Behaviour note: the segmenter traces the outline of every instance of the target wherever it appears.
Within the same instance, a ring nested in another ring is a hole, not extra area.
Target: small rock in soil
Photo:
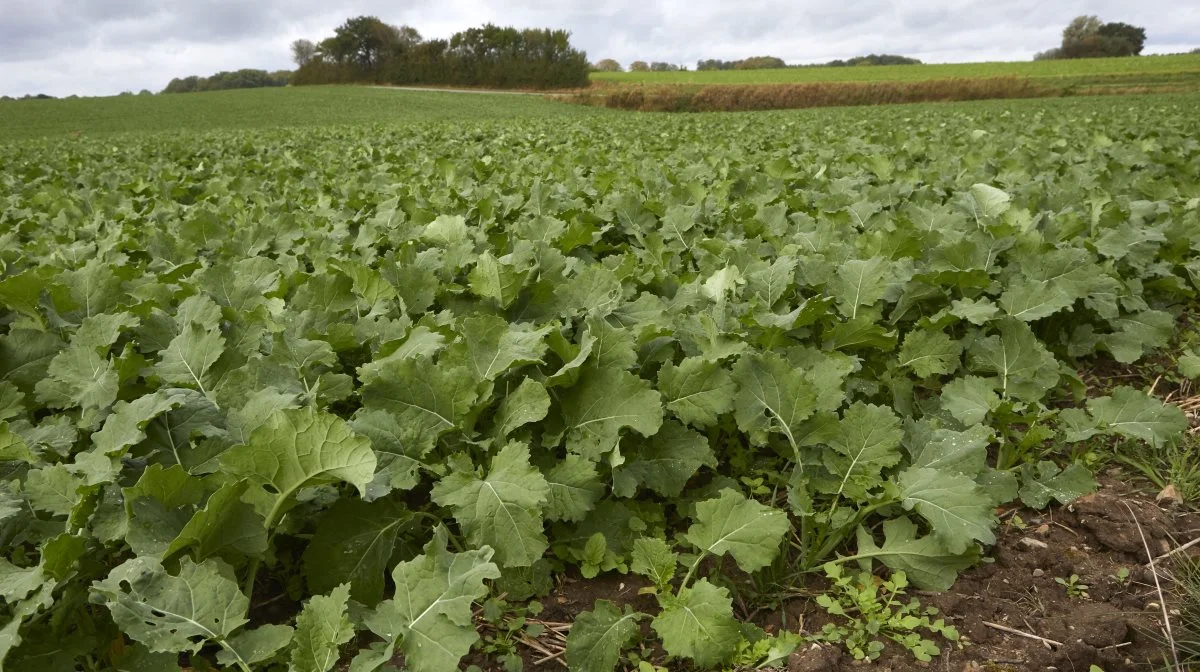
[[[1035,577],[1040,577],[1044,576],[1045,572],[1040,568],[1035,568],[1032,572],[1032,576]]]
[[[1163,504],[1169,506],[1177,506],[1184,503],[1176,486],[1172,483],[1162,489],[1155,499],[1156,503]]]
[[[842,656],[842,649],[836,645],[820,646],[815,644],[808,648],[796,651],[789,657],[788,672],[836,672],[839,668]]]
[[[1045,549],[1049,547],[1045,542],[1028,537],[1025,537],[1020,540],[1021,545],[1031,549]]]

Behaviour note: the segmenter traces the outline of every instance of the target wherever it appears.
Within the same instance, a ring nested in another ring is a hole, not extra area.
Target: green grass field
[[[487,95],[400,91],[363,87],[342,87],[338,86],[258,89],[184,94],[0,102],[0,141],[81,134],[90,136],[133,132],[194,131],[405,122],[531,118],[596,113],[578,106],[568,105],[537,96],[515,95]]]
[[[667,84],[751,84],[829,82],[917,81],[933,79],[1002,77],[1006,76],[1073,79],[1118,78],[1132,83],[1144,76],[1162,77],[1200,75],[1200,55],[1183,55],[1043,61],[946,64],[931,64],[916,66],[823,67],[757,70],[660,72],[592,73],[592,80],[596,82]]]

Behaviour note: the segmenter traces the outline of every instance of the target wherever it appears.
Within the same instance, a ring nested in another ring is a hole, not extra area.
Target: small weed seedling
[[[918,660],[927,662],[942,651],[933,640],[925,638],[923,632],[938,634],[950,641],[958,641],[959,634],[954,626],[946,624],[943,618],[931,619],[939,614],[936,608],[923,608],[915,597],[906,603],[900,601],[908,584],[904,571],[894,572],[887,581],[865,572],[856,575],[844,574],[841,565],[828,563],[823,567],[832,584],[830,592],[815,599],[829,614],[845,618],[845,624],[827,624],[815,638],[822,641],[841,642],[857,660],[876,660],[886,645],[882,638],[889,639],[905,648]]]
[[[1118,585],[1125,586],[1128,582],[1130,575],[1130,570],[1125,567],[1120,567],[1115,574],[1110,575],[1110,578],[1114,580]]]
[[[523,634],[534,640],[541,635],[544,627],[541,623],[530,623],[528,619],[541,613],[542,607],[540,602],[532,601],[527,604],[513,604],[506,601],[503,596],[489,599],[483,604],[482,616],[490,627],[484,636],[481,651],[500,662],[505,672],[521,672],[523,666],[517,645]]]
[[[1066,590],[1069,597],[1075,598],[1088,599],[1088,594],[1089,586],[1081,582],[1080,578],[1077,574],[1073,574],[1068,578],[1056,577],[1055,582],[1063,586]]]

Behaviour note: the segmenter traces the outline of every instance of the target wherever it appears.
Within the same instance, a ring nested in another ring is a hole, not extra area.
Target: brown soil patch
[[[1041,513],[1024,510],[1013,512],[1024,520],[1025,530],[1006,523],[989,555],[994,560],[963,573],[951,592],[921,594],[922,603],[939,608],[943,616],[956,625],[965,642],[963,647],[943,646],[942,655],[927,665],[913,660],[905,652],[891,650],[870,669],[903,672],[920,670],[1009,671],[1058,669],[1086,671],[1094,663],[1108,672],[1145,670],[1151,662],[1162,662],[1165,651],[1157,637],[1161,622],[1159,599],[1139,531],[1130,514],[1137,517],[1153,555],[1163,554],[1200,534],[1200,514],[1162,509],[1147,495],[1133,493],[1121,482],[1109,481],[1102,490],[1070,505]],[[823,667],[803,667],[807,659],[820,654],[807,651],[793,656],[791,670],[852,670],[863,665],[844,659]],[[1055,579],[1074,575],[1088,587],[1088,597],[1071,597]],[[988,621],[1063,644],[1054,646],[989,627]],[[813,605],[804,605],[799,612],[817,620]],[[1123,567],[1131,573],[1123,583],[1114,578]]]

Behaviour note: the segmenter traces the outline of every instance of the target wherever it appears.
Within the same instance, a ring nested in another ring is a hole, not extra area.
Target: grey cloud
[[[1086,13],[1147,27],[1149,52],[1200,47],[1200,6],[1173,0],[1054,0],[615,0],[352,0],[334,5],[322,0],[0,0],[0,94],[35,93],[101,95],[128,89],[161,89],[171,78],[241,67],[272,69],[289,67],[288,43],[299,37],[321,39],[349,15],[374,14],[392,23],[413,25],[428,37],[446,37],[458,30],[490,21],[506,25],[562,27],[572,31],[573,41],[595,60],[610,57],[627,64],[636,59],[692,64],[700,58],[733,58],[770,54],[794,63],[822,61],[872,52],[902,53],[932,62],[1025,59],[1057,42],[1062,28],[1074,15]]]

